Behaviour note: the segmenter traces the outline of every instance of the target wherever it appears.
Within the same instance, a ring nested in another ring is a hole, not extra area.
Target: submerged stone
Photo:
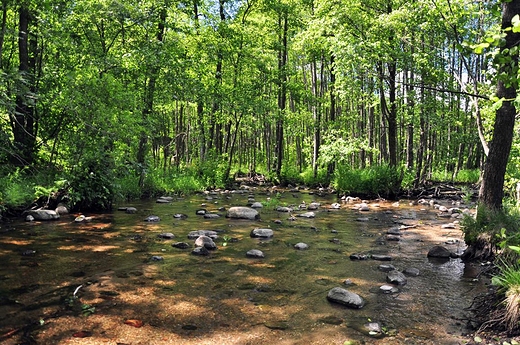
[[[259,218],[259,214],[257,210],[253,208],[241,206],[234,206],[236,207],[231,207],[228,209],[226,217],[234,219],[244,219],[255,220]]]
[[[407,281],[407,280],[406,276],[402,273],[396,270],[392,270],[387,273],[387,277],[386,279],[388,283],[400,285],[406,285]]]
[[[359,309],[361,308],[366,304],[363,298],[357,294],[340,287],[335,287],[328,292],[327,299],[331,302],[337,303],[346,306],[350,308]]]
[[[261,251],[257,249],[250,249],[246,254],[247,257],[252,258],[264,258],[265,256],[265,254]]]
[[[262,228],[256,228],[251,231],[250,236],[253,238],[271,238],[274,236],[274,232],[272,229]]]

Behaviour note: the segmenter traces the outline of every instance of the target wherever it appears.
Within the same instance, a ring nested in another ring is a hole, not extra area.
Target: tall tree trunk
[[[279,23],[281,47],[279,48],[278,57],[279,86],[278,91],[278,115],[276,123],[276,161],[275,172],[278,178],[281,176],[282,165],[284,156],[284,121],[287,99],[287,69],[288,31],[288,13],[285,11],[279,14],[279,18],[278,25]]]
[[[19,72],[22,78],[17,91],[16,97],[14,114],[10,114],[10,119],[13,136],[12,148],[13,150],[10,160],[13,164],[20,166],[26,166],[33,163],[36,146],[37,123],[35,107],[36,97],[35,77],[36,59],[37,61],[36,41],[35,37],[31,38],[31,30],[30,26],[32,19],[32,15],[26,6],[22,5],[19,9],[18,52],[19,60]]]
[[[498,74],[509,76],[508,80],[504,80],[500,78],[497,84],[497,97],[502,100],[501,107],[496,110],[496,115],[493,132],[493,136],[489,146],[489,150],[487,158],[485,162],[483,178],[479,195],[479,201],[490,209],[502,209],[503,190],[505,174],[513,138],[515,121],[515,117],[517,112],[514,104],[519,86],[518,77],[518,49],[513,55],[511,52],[513,47],[517,47],[520,40],[520,33],[514,33],[512,30],[506,31],[505,43],[501,48],[500,54],[506,55],[511,59],[510,63],[501,63],[498,69]],[[511,23],[514,16],[520,14],[520,0],[514,0],[502,3],[502,29],[504,30],[512,25]]]
[[[8,7],[7,0],[3,0],[2,3],[2,17],[0,27],[0,70],[4,69],[3,68],[3,53],[4,43],[6,31],[7,17],[7,13]]]
[[[140,135],[138,150],[136,159],[141,168],[139,183],[140,188],[144,186],[145,171],[146,163],[146,154],[148,150],[148,134],[145,130],[150,127],[146,124],[149,122],[149,118],[153,113],[155,90],[160,67],[158,62],[153,62],[149,69],[145,84],[144,97],[144,106],[142,112],[142,127],[143,129]],[[164,3],[159,15],[159,20],[156,35],[156,39],[157,43],[162,43],[164,39],[165,27],[167,12],[167,5]],[[158,49],[163,49],[159,46],[158,44]]]
[[[312,161],[313,173],[315,179],[317,177],[318,169],[318,163],[320,142],[321,128],[321,111],[318,102],[319,97],[318,90],[318,81],[316,61],[314,60],[311,64],[311,84],[313,96],[312,105],[312,111],[314,123],[313,126],[313,154]]]
[[[337,110],[336,103],[335,80],[336,82],[335,65],[334,67],[335,61],[335,56],[331,53],[330,62],[330,84],[329,89],[330,105],[329,118],[328,122],[333,124],[336,120],[336,114]],[[335,162],[329,162],[327,169],[327,174],[329,178],[331,177],[334,172],[335,168]]]

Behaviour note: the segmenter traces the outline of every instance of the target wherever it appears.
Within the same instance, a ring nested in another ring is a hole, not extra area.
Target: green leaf
[[[510,249],[518,253],[520,253],[520,247],[518,246],[516,246],[510,245],[509,248]]]
[[[482,338],[478,337],[480,336],[476,336],[475,335],[474,340],[476,343],[481,343],[483,341]]]
[[[483,43],[481,43],[475,46],[474,47],[473,49],[476,54],[482,54],[482,53],[484,49],[489,47],[490,45],[489,43],[485,42]]]
[[[520,32],[520,15],[518,14],[516,14],[512,19],[513,32],[516,33]]]

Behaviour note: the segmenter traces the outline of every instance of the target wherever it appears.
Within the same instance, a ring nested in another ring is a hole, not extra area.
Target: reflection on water
[[[298,330],[304,332],[321,323],[345,326],[358,331],[359,337],[369,337],[365,324],[378,321],[390,335],[400,334],[408,339],[429,339],[434,341],[448,332],[459,333],[464,331],[464,309],[470,305],[472,297],[483,289],[483,284],[475,280],[477,273],[457,259],[437,261],[426,258],[427,249],[438,242],[441,221],[434,210],[410,206],[391,207],[390,203],[382,202],[379,207],[371,206],[370,211],[361,213],[344,204],[338,211],[329,206],[339,200],[333,195],[320,196],[305,192],[283,193],[279,204],[284,206],[315,202],[322,203],[314,218],[291,217],[305,211],[281,213],[268,206],[260,210],[260,219],[255,221],[227,219],[222,208],[247,205],[253,195],[256,201],[266,202],[269,196],[265,193],[247,193],[200,195],[176,199],[167,204],[143,201],[121,205],[137,207],[136,215],[121,211],[93,216],[92,222],[76,224],[73,215],[48,223],[28,223],[16,222],[2,227],[0,257],[3,264],[0,270],[0,309],[22,297],[17,294],[28,293],[31,287],[52,289],[58,287],[71,288],[70,279],[102,279],[104,272],[115,272],[116,277],[122,279],[146,278],[145,284],[154,284],[156,294],[167,296],[188,296],[183,303],[177,302],[177,308],[189,307],[189,301],[210,300],[221,305],[222,310],[246,303],[256,306],[257,318],[269,328]],[[392,256],[391,264],[401,271],[407,268],[417,268],[421,273],[416,277],[409,277],[406,285],[398,287],[398,293],[384,294],[378,288],[386,283],[386,273],[379,269],[380,261],[370,260],[353,261],[348,257],[354,253],[383,254]],[[193,243],[186,236],[192,230],[214,230],[219,232],[218,249],[203,257],[191,255],[191,249],[175,249],[171,244],[179,241]],[[340,285],[362,296],[368,302],[362,310],[352,310],[326,302],[327,291]],[[385,231],[403,219],[419,226],[403,230],[400,241],[385,240]],[[274,229],[274,237],[268,241],[250,238],[251,230],[258,227]],[[460,234],[457,229],[440,237],[458,240],[449,248],[454,251],[461,250]],[[215,219],[206,219],[195,212],[202,208],[223,216]],[[249,249],[260,249],[266,256],[262,259],[247,258],[245,254]],[[161,239],[156,235],[167,232],[176,235],[172,240]],[[295,250],[294,245],[300,242],[308,244],[308,250]],[[150,215],[160,216],[160,222],[143,222]],[[160,256],[164,260],[149,262],[151,256]],[[243,317],[229,313],[229,325],[234,323],[233,317]],[[12,315],[13,306],[9,306],[4,315]],[[179,213],[187,214],[188,218],[174,218]],[[24,250],[34,251],[33,255],[21,255]]]

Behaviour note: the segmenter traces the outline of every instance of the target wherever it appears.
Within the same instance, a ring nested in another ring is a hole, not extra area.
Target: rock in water
[[[406,276],[402,273],[396,270],[393,270],[387,273],[387,277],[386,279],[388,283],[400,285],[406,285],[407,281],[407,280]]]
[[[188,238],[194,240],[201,236],[205,236],[209,237],[214,240],[218,238],[218,234],[216,231],[210,230],[195,230],[197,231],[192,231],[188,234]]]
[[[247,257],[254,258],[264,258],[265,256],[263,252],[257,249],[250,249],[246,254]]]
[[[251,231],[250,236],[254,238],[272,238],[274,235],[274,233],[272,229],[262,228],[256,228]]]
[[[309,246],[305,243],[301,242],[294,245],[295,250],[296,249],[299,250],[305,250],[309,248]]]
[[[230,207],[228,211],[226,216],[229,218],[238,219],[244,219],[255,220],[259,218],[259,214],[257,210],[249,207],[236,206],[234,207]]]
[[[42,221],[47,220],[52,220],[59,219],[60,215],[54,210],[31,210],[26,213],[34,218],[34,220],[38,220]]]
[[[155,215],[151,215],[147,217],[143,220],[146,222],[158,222],[160,221],[160,217]]]
[[[429,251],[427,255],[427,257],[439,258],[443,258],[447,259],[453,256],[454,254],[446,248],[442,246],[433,246]]]
[[[195,246],[199,247],[203,247],[209,250],[213,250],[217,249],[217,247],[215,243],[210,237],[202,235],[203,236],[199,236],[195,241]]]
[[[366,304],[363,298],[355,293],[349,291],[343,288],[335,287],[329,291],[328,296],[327,294],[327,299],[332,302],[344,305],[350,308],[359,309],[361,308]]]

